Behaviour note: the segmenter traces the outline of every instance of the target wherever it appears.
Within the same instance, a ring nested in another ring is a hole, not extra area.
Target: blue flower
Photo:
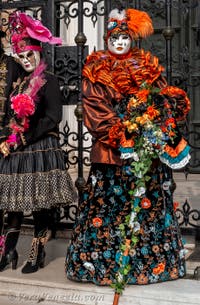
[[[91,233],[91,237],[92,239],[96,239],[96,232],[92,232],[94,233]]]
[[[122,188],[119,186],[114,186],[113,189],[115,194],[119,196],[120,195],[122,194]]]
[[[141,248],[141,252],[143,255],[147,255],[148,253],[148,248],[144,246]]]
[[[108,250],[104,251],[103,254],[104,258],[109,259],[111,256],[111,252]]]
[[[131,176],[132,174],[131,166],[124,166],[123,169],[124,170],[126,174]]]
[[[167,281],[169,278],[169,273],[166,271],[164,271],[160,276],[160,280],[163,281]]]
[[[123,203],[124,203],[128,200],[127,199],[123,194],[120,198]]]
[[[155,198],[159,198],[159,194],[158,191],[154,191],[152,194]]]
[[[172,242],[172,246],[175,250],[177,247],[177,243],[174,239]]]
[[[137,281],[138,280],[134,277],[131,277],[128,282],[130,284],[135,284]]]

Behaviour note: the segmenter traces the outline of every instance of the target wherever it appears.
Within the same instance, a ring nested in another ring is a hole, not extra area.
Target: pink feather
[[[45,71],[47,65],[42,61],[41,61],[40,65],[35,69],[31,77],[30,82],[30,95],[35,102],[37,101],[37,94],[38,92],[41,88],[46,82],[44,75],[44,71]]]

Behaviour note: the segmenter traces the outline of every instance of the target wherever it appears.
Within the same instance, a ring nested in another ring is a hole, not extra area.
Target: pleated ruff
[[[64,160],[63,152],[59,146],[59,142],[57,138],[52,135],[40,140],[35,143],[24,148],[24,150],[12,152],[7,158],[0,157],[0,209],[8,211],[22,211],[39,210],[42,208],[49,209],[56,206],[63,205],[67,205],[73,202],[76,198],[76,194],[72,180],[66,168]]]
[[[92,282],[98,285],[109,285],[115,281],[115,277],[119,267],[119,262],[121,254],[120,245],[123,240],[120,231],[119,226],[125,221],[125,217],[130,213],[131,205],[131,198],[129,194],[129,190],[134,188],[135,179],[134,175],[128,174],[126,166],[121,168],[113,165],[93,164],[86,187],[83,193],[82,203],[80,205],[66,259],[66,272],[69,279],[77,281]],[[176,215],[174,209],[172,196],[174,187],[169,170],[166,165],[159,163],[154,165],[150,174],[151,178],[148,183],[147,189],[147,196],[151,202],[150,208],[142,208],[138,214],[138,221],[140,225],[140,229],[139,240],[135,249],[131,249],[128,256],[124,258],[131,267],[128,277],[128,284],[149,284],[182,278],[185,274],[185,262],[184,258],[185,252]],[[166,267],[161,269],[161,265]]]

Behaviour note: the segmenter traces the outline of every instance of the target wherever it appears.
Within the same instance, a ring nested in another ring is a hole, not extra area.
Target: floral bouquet
[[[184,91],[175,87],[168,87],[163,89],[152,87],[144,82],[137,93],[130,97],[126,107],[126,111],[122,113],[118,113],[121,120],[109,130],[109,137],[111,145],[115,147],[119,147],[122,159],[129,159],[129,174],[133,174],[136,178],[135,189],[128,191],[132,198],[132,206],[130,214],[126,216],[125,221],[119,227],[123,241],[120,247],[117,257],[117,262],[119,265],[119,269],[116,275],[116,282],[111,286],[115,288],[116,293],[120,294],[124,288],[128,279],[128,274],[131,268],[129,261],[129,253],[134,251],[139,239],[140,227],[137,216],[140,210],[150,208],[151,202],[146,196],[146,184],[150,179],[149,174],[153,160],[158,158],[167,165],[172,168],[180,168],[186,165],[190,159],[189,150],[187,143],[180,135],[175,118],[176,116],[176,103],[172,97],[178,93],[184,94],[184,98],[187,98]]]

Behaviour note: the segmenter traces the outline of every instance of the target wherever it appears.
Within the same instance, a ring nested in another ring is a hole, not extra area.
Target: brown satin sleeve
[[[84,123],[88,130],[96,139],[102,143],[109,145],[108,131],[116,122],[120,120],[113,108],[111,101],[113,99],[119,98],[119,93],[117,97],[115,92],[112,88],[108,87],[104,87],[104,85],[97,83],[94,84],[89,80],[85,78],[83,81],[83,99],[84,119]]]

